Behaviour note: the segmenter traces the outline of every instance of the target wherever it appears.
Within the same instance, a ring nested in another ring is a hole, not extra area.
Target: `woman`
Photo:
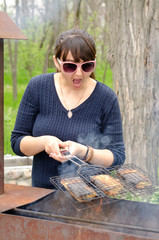
[[[95,80],[94,72],[96,64],[96,50],[94,40],[89,34],[82,30],[71,30],[61,34],[57,40],[55,46],[55,54],[53,57],[54,62],[57,69],[57,73],[42,74],[31,79],[27,87],[19,107],[15,125],[11,138],[11,143],[13,151],[18,155],[34,156],[32,174],[32,185],[38,187],[52,188],[50,181],[50,177],[60,175],[63,167],[69,166],[69,171],[72,171],[72,167],[69,162],[65,163],[67,159],[60,150],[60,148],[65,148],[73,155],[77,155],[83,160],[93,164],[106,167],[123,164],[125,157],[125,150],[123,140],[121,116],[117,98],[114,92],[105,85]]]

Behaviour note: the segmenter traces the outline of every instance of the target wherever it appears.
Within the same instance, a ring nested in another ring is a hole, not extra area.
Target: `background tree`
[[[13,90],[13,99],[14,101],[17,97],[17,65],[18,49],[18,41],[14,40],[11,46],[11,42],[12,41],[8,40],[7,41],[8,46],[9,54],[11,69],[12,76]],[[18,24],[19,12],[19,0],[15,0],[15,23]],[[4,2],[4,10],[6,13],[7,9],[7,5],[5,0]]]
[[[113,77],[115,85],[115,90],[118,96],[122,113],[124,133],[126,148],[126,163],[134,163],[149,171],[157,180],[157,171],[159,152],[159,103],[158,99],[159,93],[159,40],[159,1],[143,0],[124,1],[120,0],[119,1],[113,0],[112,1],[106,0],[107,17],[110,37],[110,49],[108,58],[113,72]]]

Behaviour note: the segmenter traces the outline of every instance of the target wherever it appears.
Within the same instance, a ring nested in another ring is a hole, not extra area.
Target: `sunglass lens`
[[[64,71],[68,73],[74,72],[76,70],[77,66],[75,64],[69,63],[64,63],[63,66]]]
[[[88,62],[90,63],[86,63],[82,65],[82,68],[84,72],[89,72],[93,71],[94,67],[94,62]]]

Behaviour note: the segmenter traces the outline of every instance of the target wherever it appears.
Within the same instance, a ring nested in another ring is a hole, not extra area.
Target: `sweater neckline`
[[[97,81],[95,82],[97,82],[95,87],[93,91],[89,97],[83,102],[78,106],[70,110],[73,112],[76,112],[74,111],[78,110],[84,105],[88,102],[92,100],[96,94],[97,90],[99,86],[99,82]],[[52,77],[53,82],[53,86],[56,98],[59,105],[60,106],[64,109],[65,112],[67,112],[69,111],[65,108],[61,102],[61,101],[59,97],[55,86],[55,82],[54,75],[56,73],[53,73],[53,79]]]

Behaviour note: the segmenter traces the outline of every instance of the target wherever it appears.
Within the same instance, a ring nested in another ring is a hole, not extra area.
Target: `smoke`
[[[78,137],[78,142],[85,145],[89,145],[96,149],[103,149],[107,147],[111,144],[112,140],[111,136],[110,135],[98,134],[92,132],[92,133],[87,134],[87,136],[84,132],[83,134],[81,133]]]
[[[77,170],[78,170],[78,166],[74,163],[69,160],[68,161],[61,164],[58,168],[58,174],[61,175],[72,175],[76,174]],[[76,163],[76,159],[72,157],[72,158]]]
[[[109,149],[114,148],[116,144],[113,144],[112,139],[112,138],[110,135],[98,134],[92,132],[92,133],[87,134],[82,133],[78,136],[78,140],[77,141],[81,144],[86,145],[84,146],[89,145],[96,149]],[[76,157],[77,156],[70,158],[74,161],[73,162],[69,160],[66,162],[61,164],[58,168],[58,174],[61,175],[75,175],[80,167],[82,163],[78,160],[78,156]],[[111,132],[111,129],[108,130]]]

